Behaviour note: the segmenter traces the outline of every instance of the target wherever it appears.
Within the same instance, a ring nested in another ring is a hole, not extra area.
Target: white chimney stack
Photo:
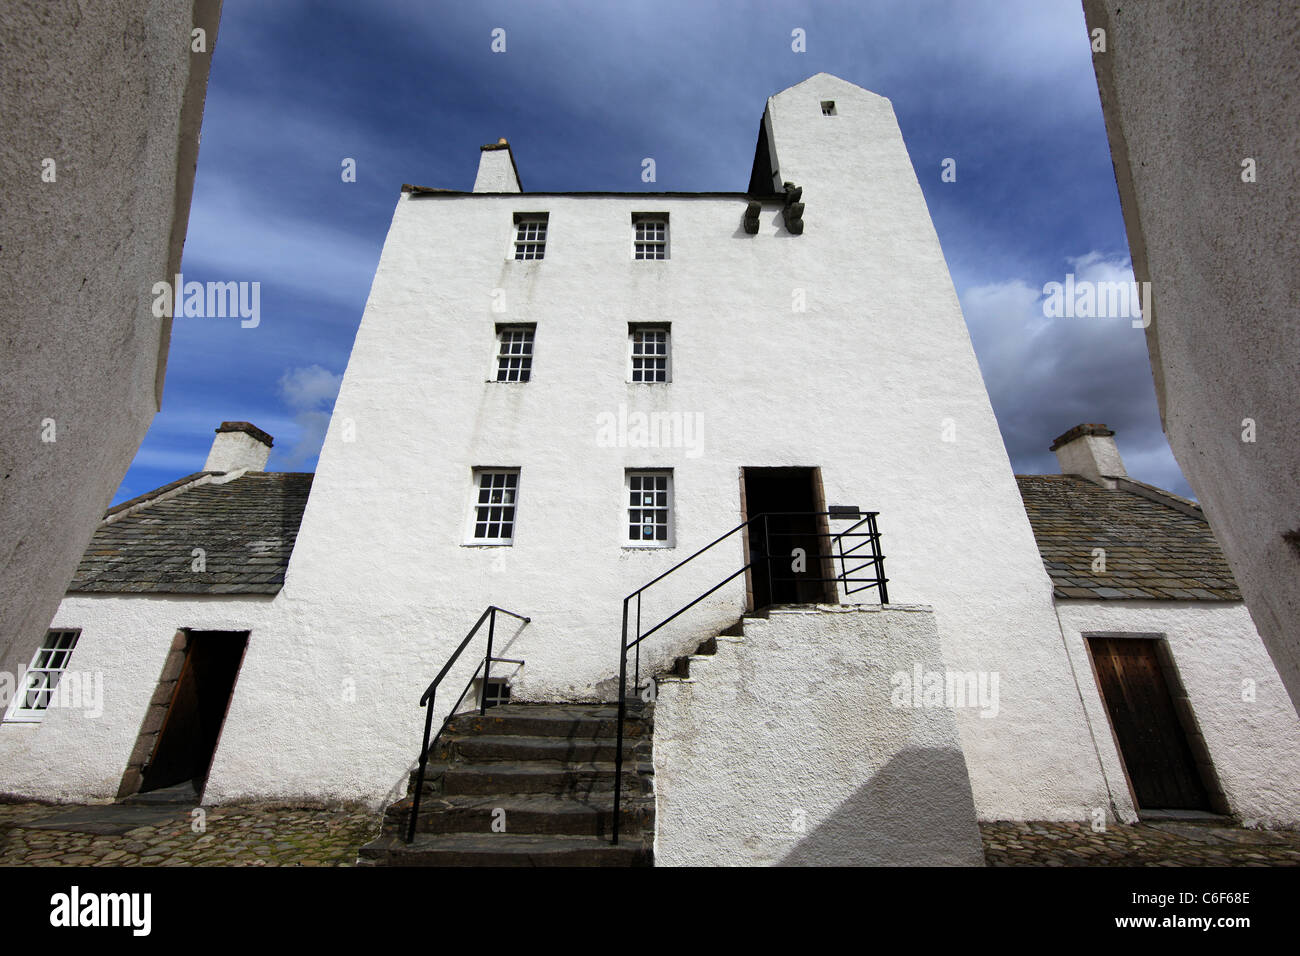
[[[203,471],[230,472],[238,470],[264,471],[273,442],[272,436],[248,422],[236,422],[226,421],[218,428]]]
[[[482,146],[478,170],[473,189],[474,193],[520,193],[522,190],[510,147],[506,139],[502,138],[496,143]]]
[[[1127,473],[1113,437],[1115,433],[1103,424],[1080,424],[1055,439],[1050,449],[1056,454],[1063,474],[1077,474],[1107,488],[1116,488],[1115,482],[1107,479],[1126,478]]]

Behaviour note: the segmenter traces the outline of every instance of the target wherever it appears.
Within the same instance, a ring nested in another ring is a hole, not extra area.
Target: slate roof
[[[1056,598],[1208,601],[1241,600],[1241,595],[1207,521],[1199,515],[1121,488],[1111,490],[1076,475],[1017,475],[1017,481],[1044,564],[1054,584]],[[1093,573],[1093,548],[1105,548],[1105,573]]]
[[[91,540],[68,591],[82,593],[276,594],[281,588],[313,479],[310,473],[248,472],[224,484],[212,483],[213,473],[198,473],[111,509]],[[204,549],[205,571],[192,570],[195,548]]]

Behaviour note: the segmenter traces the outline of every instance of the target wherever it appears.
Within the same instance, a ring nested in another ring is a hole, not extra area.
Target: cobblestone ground
[[[1104,832],[1094,833],[1087,823],[1003,822],[980,824],[987,864],[998,866],[1300,866],[1300,832],[1255,830],[1187,822],[1142,823],[1135,825],[1109,824]]]
[[[379,814],[361,807],[333,810],[235,805],[205,808],[204,831],[195,832],[189,809],[178,808],[161,822],[139,826],[117,836],[33,827],[68,811],[70,807],[24,803],[0,805],[0,866],[48,866],[71,865],[110,866],[353,866],[359,847],[378,834]],[[1189,822],[1145,823],[1132,826],[1111,823],[1101,834],[1082,823],[1005,822],[980,825],[987,862],[992,866],[1300,866],[1300,832],[1251,830]]]
[[[360,846],[378,834],[379,814],[364,808],[332,810],[233,805],[205,808],[204,832],[195,832],[189,809],[179,809],[169,821],[138,827],[116,836],[33,828],[29,825],[51,818],[69,807],[26,803],[0,805],[0,865],[58,866],[63,865],[118,866],[352,866]]]

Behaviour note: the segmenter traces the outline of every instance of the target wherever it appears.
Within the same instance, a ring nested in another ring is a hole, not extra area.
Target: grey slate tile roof
[[[1071,475],[1020,475],[1016,478],[1044,564],[1053,582],[1055,597],[1081,599],[1214,601],[1241,600],[1240,592],[1206,519],[1124,489],[1107,489],[1082,477]],[[1105,573],[1093,573],[1094,548],[1105,548]]]
[[[311,473],[248,472],[226,484],[203,483],[184,488],[187,482],[209,478],[211,473],[198,473],[110,510],[109,517],[139,505],[138,509],[98,527],[69,587],[69,592],[87,593],[275,594],[281,589],[312,482]],[[205,551],[205,572],[191,570],[195,548]],[[172,497],[144,503],[172,491]]]

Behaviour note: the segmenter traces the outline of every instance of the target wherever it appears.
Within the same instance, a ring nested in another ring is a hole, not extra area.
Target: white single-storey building
[[[768,99],[747,191],[731,193],[524,193],[508,143],[484,146],[473,192],[403,187],[314,477],[263,472],[272,439],[248,423],[223,423],[204,471],[109,512],[53,624],[42,669],[64,669],[65,707],[24,706],[0,730],[0,791],[56,800],[110,799],[193,780],[205,803],[249,799],[365,802],[378,808],[401,798],[420,745],[421,695],[446,664],[451,667],[428,712],[435,732],[465,684],[472,704],[513,702],[476,719],[459,717],[431,753],[425,817],[399,799],[375,861],[471,862],[486,803],[509,801],[516,827],[492,851],[535,858],[590,809],[595,841],[631,807],[638,840],[661,862],[978,862],[977,819],[1128,819],[1155,810],[1212,811],[1271,826],[1300,824],[1300,728],[1197,506],[1126,478],[1107,429],[1083,425],[1057,439],[1065,476],[1013,476],[933,226],[888,100],[822,73]],[[630,716],[627,750],[601,702],[619,701],[621,689],[655,705]],[[397,828],[416,819],[427,856],[402,859]],[[611,767],[626,764],[635,797],[611,811]],[[482,614],[489,619],[461,658],[456,649]]]

